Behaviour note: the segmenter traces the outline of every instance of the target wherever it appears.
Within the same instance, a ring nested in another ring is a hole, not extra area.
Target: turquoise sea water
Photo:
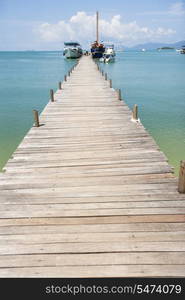
[[[139,107],[139,115],[142,122],[146,129],[150,132],[169,159],[170,162],[177,170],[181,159],[185,159],[185,56],[174,51],[148,51],[144,52],[138,51],[127,51],[117,53],[116,62],[111,64],[100,64],[105,70],[113,81],[113,87],[122,89],[123,98],[131,108],[136,103]],[[74,60],[65,60],[60,52],[0,52],[0,170],[13,152],[33,123],[32,113],[32,109],[37,109],[41,111],[47,103],[49,98],[49,88],[57,89],[58,81],[62,80],[64,75],[74,63]]]
[[[160,51],[155,50],[146,52],[136,51],[129,51],[122,53],[118,53],[116,59],[116,63],[106,64],[101,64],[101,66],[113,81],[113,87],[119,88],[121,87],[123,98],[131,109],[134,104],[138,104],[139,110],[139,117],[144,126],[152,135],[162,151],[166,154],[170,164],[175,167],[175,173],[178,174],[179,164],[180,160],[185,160],[185,55],[180,54],[174,50],[166,50]]]
[[[65,61],[63,58],[62,53],[56,52],[0,52],[0,169],[1,169],[22,139],[33,123],[32,109],[37,109],[41,112],[49,100],[49,91],[51,88],[56,89],[59,81],[63,80],[63,77],[74,63],[74,60],[70,61]]]

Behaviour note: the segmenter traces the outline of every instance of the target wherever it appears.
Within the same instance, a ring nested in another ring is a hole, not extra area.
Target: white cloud
[[[179,2],[172,4],[169,9],[168,13],[174,15],[181,16],[185,14],[185,10],[184,3],[182,2]]]
[[[151,16],[149,15],[162,16],[169,16],[178,17],[178,18],[184,15],[185,15],[185,6],[184,2],[174,2],[167,10],[157,11],[146,11],[138,13],[136,14],[139,15],[146,15]]]
[[[55,24],[44,23],[39,26],[38,31],[40,35],[41,39],[47,42],[62,42],[68,40],[77,40],[82,43],[92,41],[95,39],[95,25],[96,15],[87,15],[86,12],[78,12],[67,21],[62,20]],[[131,45],[137,42],[146,42],[151,40],[154,41],[164,37],[174,35],[175,31],[169,28],[165,28],[159,27],[155,29],[150,28],[145,26],[139,26],[136,21],[131,22],[127,23],[123,23],[120,15],[115,15],[109,21],[104,19],[100,19],[100,28],[101,38],[104,40],[111,40],[121,42],[126,44]]]

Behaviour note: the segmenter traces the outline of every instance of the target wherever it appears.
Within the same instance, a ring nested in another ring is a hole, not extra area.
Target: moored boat
[[[181,50],[180,48],[180,53],[183,54],[185,54],[185,44],[184,46],[182,46]]]
[[[114,56],[110,54],[106,54],[104,53],[102,58],[100,58],[100,62],[108,63],[116,61],[115,60],[115,56]]]
[[[102,57],[104,52],[105,52],[105,48],[103,44],[102,43],[98,43],[96,40],[91,46],[91,53],[93,58],[100,58]]]
[[[101,59],[100,57],[100,62],[108,63],[110,62],[114,62],[115,60],[115,58],[116,54],[114,49],[114,45],[107,45],[105,49],[105,51],[102,57]]]
[[[83,52],[81,47],[79,43],[75,42],[65,42],[64,44],[64,48],[63,55],[67,58],[78,58],[82,56]]]
[[[102,57],[104,52],[105,52],[105,47],[103,43],[99,43],[99,14],[97,11],[96,16],[96,40],[91,46],[91,50],[92,58],[100,58]]]

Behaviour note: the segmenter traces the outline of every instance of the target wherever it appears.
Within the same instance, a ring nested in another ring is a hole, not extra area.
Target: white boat
[[[101,59],[100,57],[100,62],[108,63],[110,62],[114,62],[115,60],[115,58],[116,54],[114,49],[114,45],[107,45],[105,49],[105,51],[102,57]]]
[[[140,51],[145,52],[147,50],[144,48]]]
[[[75,42],[65,42],[64,44],[64,48],[63,55],[67,58],[78,58],[82,56],[83,52],[81,47],[79,43]]]
[[[114,56],[110,54],[103,54],[103,56],[104,57],[100,58],[100,62],[108,63],[116,61],[115,60],[115,56]]]
[[[183,46],[179,49],[176,49],[176,52],[183,54],[185,54],[185,45]]]
[[[184,46],[182,46],[181,50],[180,48],[180,53],[183,54],[185,54],[185,44]]]

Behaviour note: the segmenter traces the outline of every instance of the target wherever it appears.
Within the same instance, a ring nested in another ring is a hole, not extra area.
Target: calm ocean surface
[[[171,165],[173,165],[177,172],[180,159],[185,159],[185,55],[180,54],[175,51],[164,50],[162,51],[148,51],[144,52],[138,51],[127,51],[117,53],[116,62],[108,65],[101,64],[113,81],[113,87],[122,89],[122,94],[125,101],[131,109],[134,104],[138,104],[139,108],[139,116],[144,126],[152,135],[162,150],[167,156]],[[60,52],[0,52],[0,169],[2,168],[33,123],[32,109],[37,109],[41,111],[47,103],[49,98],[49,88],[57,89],[58,81],[62,80],[64,75],[74,63],[74,61],[66,61]]]

